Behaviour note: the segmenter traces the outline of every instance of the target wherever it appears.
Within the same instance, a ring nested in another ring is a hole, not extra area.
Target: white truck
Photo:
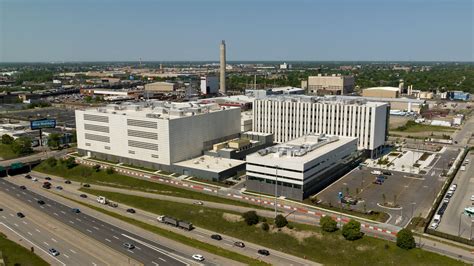
[[[114,207],[118,207],[118,204],[112,201],[110,201],[103,196],[98,196],[97,198],[97,202],[101,204],[107,205],[116,208]]]
[[[371,174],[376,175],[382,175],[382,171],[377,170],[373,170],[372,169]]]

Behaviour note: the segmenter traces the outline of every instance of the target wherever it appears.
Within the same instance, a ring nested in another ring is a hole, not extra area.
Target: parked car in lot
[[[258,254],[266,256],[269,256],[270,254],[271,253],[267,250],[263,249],[259,249],[258,252]]]
[[[52,248],[51,247],[48,251],[52,256],[57,256],[61,254],[56,250],[57,249]]]
[[[383,171],[382,174],[384,175],[388,175],[388,176],[392,175],[392,173],[388,171]]]
[[[128,249],[133,249],[136,247],[132,244],[127,242],[122,244],[124,245],[123,246]]]
[[[242,242],[238,241],[233,243],[235,244],[234,245],[238,247],[244,248],[245,246],[246,245]]]
[[[473,201],[474,201],[474,195],[471,195],[471,196],[470,200]]]
[[[32,180],[33,182],[37,182],[39,180],[37,178],[33,177]]]
[[[430,225],[430,229],[434,229],[433,230],[437,228],[439,224],[438,222],[434,222]]]
[[[24,218],[25,216],[22,212],[18,212],[17,215],[19,218]]]
[[[446,197],[442,200],[444,201],[442,202],[449,203],[450,199],[450,197]],[[471,199],[472,201],[472,196]]]
[[[379,179],[376,179],[373,183],[378,185],[382,185],[383,183],[383,181]]]
[[[222,237],[221,236],[217,234],[213,234],[212,236],[211,234],[211,238],[217,240],[222,240]]]
[[[198,254],[194,254],[193,256],[192,254],[192,258],[195,260],[200,261],[204,261],[204,257],[202,255]]]

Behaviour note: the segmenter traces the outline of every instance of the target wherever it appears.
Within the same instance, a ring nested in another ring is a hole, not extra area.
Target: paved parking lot
[[[447,178],[441,176],[441,172],[448,168],[449,162],[455,158],[459,152],[457,148],[448,148],[435,159],[433,167],[424,175],[415,175],[402,172],[390,171],[393,174],[385,180],[382,185],[372,184],[376,176],[370,173],[374,168],[364,167],[361,169],[355,169],[340,179],[324,190],[317,194],[317,198],[321,200],[326,204],[330,203],[334,206],[339,206],[338,192],[342,192],[345,196],[348,191],[351,196],[356,196],[363,201],[351,207],[360,211],[369,210],[374,210],[386,212],[391,216],[388,223],[400,226],[406,225],[412,217],[420,215],[426,216],[435,198]],[[378,204],[384,203],[384,198],[386,202],[395,202],[400,207],[392,208],[386,208]]]
[[[457,184],[457,188],[450,200],[446,209],[441,219],[439,226],[436,230],[453,235],[459,235],[470,240],[474,234],[474,233],[471,229],[474,225],[474,219],[462,214],[465,207],[474,206],[472,201],[470,199],[472,194],[474,196],[474,163],[471,162],[474,160],[474,154],[470,153],[466,158],[470,161],[466,166],[466,171],[459,171],[453,181],[453,184]]]
[[[45,108],[41,109],[35,109],[25,110],[14,112],[9,113],[8,116],[16,119],[23,120],[31,120],[45,118],[52,118],[56,119],[59,126],[64,126],[68,127],[75,128],[75,115],[74,110],[70,109],[50,108]]]

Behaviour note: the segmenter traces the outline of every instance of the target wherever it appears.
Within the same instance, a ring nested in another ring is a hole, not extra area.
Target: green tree
[[[13,152],[18,155],[22,155],[20,156],[27,155],[33,153],[33,151],[31,143],[31,138],[22,136],[14,140],[11,147]]]
[[[414,248],[416,245],[415,240],[411,231],[407,229],[401,229],[397,234],[397,240],[396,242],[397,246],[403,249],[407,249],[406,250]]]
[[[248,225],[253,225],[258,223],[259,221],[259,217],[256,213],[255,211],[249,211],[244,213],[243,212],[242,216],[247,224]]]
[[[363,233],[359,230],[361,229],[361,225],[359,222],[352,219],[349,222],[342,227],[342,234],[346,240],[350,240],[351,241],[356,240],[362,237],[363,235]]]
[[[77,162],[76,164],[75,159],[74,157],[68,157],[64,162],[66,167],[69,169],[71,169],[75,167],[76,165],[77,167]]]
[[[60,145],[61,134],[57,133],[52,133],[48,135],[48,139],[47,144],[49,148],[54,149],[58,149]]]
[[[337,222],[329,216],[327,215],[320,219],[320,225],[323,230],[327,232],[333,232],[337,230]]]
[[[287,219],[283,216],[283,215],[279,214],[275,217],[275,225],[279,228],[285,227],[288,223]]]
[[[262,225],[262,230],[267,231],[269,230],[269,226],[268,223],[264,222]]]
[[[45,161],[48,166],[51,167],[55,167],[57,164],[57,159],[53,157],[49,157],[49,158],[45,160],[47,161]]]
[[[1,143],[7,145],[9,145],[13,143],[14,139],[14,138],[9,135],[5,134],[3,135],[2,135],[1,139]]]

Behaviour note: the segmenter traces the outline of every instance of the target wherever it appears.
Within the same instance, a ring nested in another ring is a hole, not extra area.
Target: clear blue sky
[[[157,61],[180,60],[218,60],[220,40],[226,39],[228,60],[340,60],[474,61],[473,0],[285,0],[106,0],[0,0],[0,62],[25,61],[93,61],[150,60]]]

